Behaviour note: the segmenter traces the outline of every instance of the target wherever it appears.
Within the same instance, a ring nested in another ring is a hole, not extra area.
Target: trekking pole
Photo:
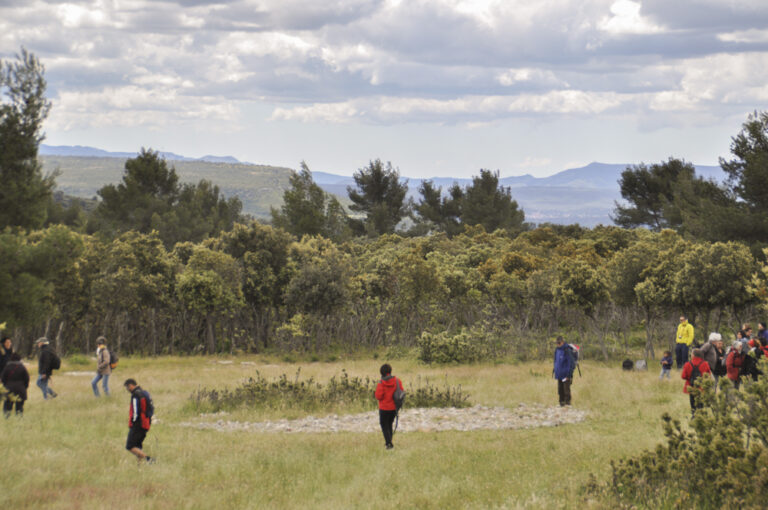
[[[395,422],[395,426],[393,430],[393,437],[395,432],[396,432],[399,421],[399,409],[396,414]]]

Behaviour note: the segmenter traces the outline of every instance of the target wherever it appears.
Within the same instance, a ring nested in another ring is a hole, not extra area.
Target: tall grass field
[[[3,508],[89,509],[120,508],[128,509],[371,508],[433,509],[471,508],[601,508],[601,502],[585,500],[581,490],[592,472],[603,480],[610,472],[609,460],[635,454],[662,441],[661,413],[686,420],[690,409],[677,371],[670,382],[660,382],[655,365],[648,372],[623,372],[617,363],[583,362],[572,388],[574,406],[588,412],[587,419],[579,424],[518,430],[459,432],[412,432],[395,434],[395,450],[385,450],[381,433],[291,433],[224,432],[180,426],[182,422],[223,419],[203,416],[191,405],[190,396],[200,388],[232,388],[256,373],[271,378],[301,370],[301,376],[324,382],[346,370],[350,376],[377,378],[381,359],[358,359],[329,362],[286,363],[263,357],[170,357],[147,359],[122,359],[110,382],[112,396],[95,399],[89,386],[96,364],[82,365],[65,361],[51,382],[59,397],[45,402],[35,384],[36,364],[28,366],[32,380],[23,418],[0,419],[0,499]],[[438,384],[460,385],[473,404],[514,408],[520,403],[557,405],[557,386],[551,375],[551,363],[483,364],[464,366],[426,366],[414,361],[394,360],[393,371],[406,385],[420,377]],[[130,376],[151,393],[157,413],[144,449],[159,460],[155,465],[140,465],[124,447],[128,426],[129,395],[121,384]],[[223,418],[228,420],[259,421],[307,416],[301,409],[238,409]],[[365,411],[328,409],[327,413]],[[377,409],[373,397],[368,410]]]

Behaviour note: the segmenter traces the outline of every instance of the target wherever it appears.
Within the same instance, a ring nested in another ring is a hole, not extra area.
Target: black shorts
[[[126,445],[126,449],[130,450],[133,448],[137,448],[142,449],[143,443],[148,431],[138,427],[136,428],[131,428],[128,435]]]

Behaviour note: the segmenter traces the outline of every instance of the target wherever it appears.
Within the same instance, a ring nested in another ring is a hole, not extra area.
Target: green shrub
[[[271,382],[258,373],[233,389],[199,389],[190,396],[191,406],[198,412],[215,412],[245,407],[264,409],[302,409],[307,411],[330,410],[336,408],[366,409],[376,405],[372,397],[379,379],[350,377],[344,369],[339,377],[334,376],[324,385],[317,382],[311,377],[301,381],[299,369],[295,377],[290,379],[284,374]],[[466,407],[470,405],[467,395],[463,394],[460,386],[451,388],[447,383],[442,389],[432,386],[426,378],[423,384],[419,377],[418,384],[412,387],[405,385],[407,394],[406,407]]]
[[[678,420],[674,420],[666,413],[662,418],[666,443],[632,458],[612,462],[612,475],[610,480],[601,483],[593,476],[587,487],[587,492],[606,502],[609,506],[625,508],[697,508],[707,509],[732,508],[764,508],[768,497],[768,377],[763,376],[758,382],[746,381],[740,391],[735,390],[727,379],[721,379],[721,390],[715,395],[711,381],[706,381],[700,398],[706,407],[696,413],[690,424],[690,430],[685,430]],[[762,370],[768,375],[768,363],[763,362]]]
[[[495,335],[487,333],[483,328],[470,330],[462,329],[455,335],[445,331],[433,333],[427,331],[423,332],[417,343],[419,352],[418,359],[426,363],[470,363],[494,358],[501,353],[495,344]]]
[[[74,354],[68,357],[67,362],[71,365],[75,365],[80,366],[87,365],[95,363],[87,357],[81,354]]]

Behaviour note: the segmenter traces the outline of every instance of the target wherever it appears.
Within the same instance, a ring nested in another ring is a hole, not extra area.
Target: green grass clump
[[[90,360],[85,356],[81,354],[73,354],[67,358],[67,362],[71,365],[78,366],[90,365],[94,362]]]
[[[369,378],[351,377],[343,369],[340,377],[333,376],[325,386],[318,382],[312,377],[302,380],[298,369],[293,379],[283,374],[276,379],[270,381],[259,373],[232,389],[212,389],[202,388],[193,393],[190,398],[196,410],[214,412],[242,407],[278,409],[295,408],[311,411],[341,406],[360,407],[371,401],[371,394],[377,382]]]
[[[309,411],[340,409],[361,409],[370,408],[373,402],[371,399],[379,379],[352,377],[343,368],[340,377],[334,376],[324,385],[318,382],[312,377],[302,380],[298,369],[294,378],[289,378],[285,373],[270,381],[258,372],[233,389],[214,389],[202,388],[195,391],[190,397],[193,409],[198,412],[215,412],[245,407],[259,409],[298,409]],[[407,391],[407,407],[469,407],[468,396],[462,392],[461,386],[451,387],[447,384],[442,388],[430,384],[428,379],[422,380],[419,376],[418,384],[413,390]]]

